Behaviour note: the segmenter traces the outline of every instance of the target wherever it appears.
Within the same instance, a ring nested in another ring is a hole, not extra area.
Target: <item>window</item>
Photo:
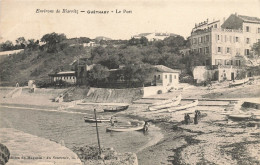
[[[176,75],[174,75],[174,79],[176,79]]]
[[[240,60],[236,60],[235,63],[236,66],[240,66]]]
[[[199,48],[199,53],[202,53],[202,48]]]
[[[250,30],[249,26],[246,26],[246,32],[250,32]]]
[[[220,59],[216,59],[215,61],[215,65],[221,65],[222,64],[222,60]]]
[[[170,79],[169,80],[171,84],[172,81],[172,74],[170,74]]]
[[[250,44],[250,38],[246,38],[246,44]]]
[[[260,33],[260,28],[258,28],[258,33]]]
[[[206,35],[206,40],[208,43],[209,39],[209,35]],[[259,27],[259,29],[260,29],[260,28]]]
[[[193,40],[193,44],[196,44],[197,43],[197,39],[195,37]]]
[[[160,75],[158,75],[158,81],[160,79]]]
[[[239,37],[235,37],[235,42],[239,42]]]
[[[215,23],[214,28],[217,28],[217,24],[216,25]]]
[[[220,40],[220,35],[217,35],[217,40]]]
[[[245,55],[249,55],[250,50],[249,49],[245,49]]]
[[[222,52],[221,47],[218,47],[217,50],[218,53],[221,53]]]
[[[209,47],[206,47],[205,49],[205,53],[209,53]]]
[[[165,79],[167,79],[167,75],[165,75]]]
[[[199,43],[202,43],[202,37],[199,37]]]
[[[227,54],[228,53],[230,53],[230,48],[228,46],[226,49]]]

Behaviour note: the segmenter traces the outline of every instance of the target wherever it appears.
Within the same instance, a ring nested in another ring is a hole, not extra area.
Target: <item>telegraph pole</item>
[[[96,115],[96,109],[94,109],[95,118],[96,124],[96,129],[98,142],[99,149],[99,153],[101,156],[101,152],[100,141],[99,136],[98,127]]]

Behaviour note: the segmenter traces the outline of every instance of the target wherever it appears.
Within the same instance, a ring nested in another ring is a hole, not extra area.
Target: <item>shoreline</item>
[[[188,125],[182,125],[184,111],[186,113],[193,113],[195,109],[192,109],[175,113],[170,113],[150,114],[146,112],[147,104],[132,104],[128,110],[116,113],[115,115],[118,116],[128,117],[133,119],[150,121],[154,126],[159,127],[162,134],[161,138],[156,139],[148,145],[137,152],[138,162],[145,165],[152,164],[193,164],[193,162],[202,163],[210,163],[221,164],[226,163],[235,164],[240,162],[245,163],[252,163],[256,162],[260,163],[260,157],[254,156],[252,159],[251,156],[256,152],[260,152],[260,134],[252,135],[250,134],[260,130],[245,126],[245,123],[234,122],[230,124],[226,119],[226,115],[220,114],[223,113],[225,108],[233,110],[235,105],[230,103],[228,105],[216,106],[209,106],[202,105],[195,108],[201,110],[203,116],[197,125],[192,124]],[[238,100],[247,100],[247,98],[254,100],[253,98],[259,98],[259,91],[256,90],[260,85],[248,85],[244,87],[232,88],[224,88],[218,87],[220,90],[209,91],[204,87],[195,87],[188,90],[172,92],[154,96],[154,98],[170,98],[177,95],[182,94],[184,98],[206,98],[202,95],[210,96],[209,98],[222,98],[227,92],[229,97],[225,97],[223,98],[236,98],[234,96],[240,96]],[[89,106],[76,110],[76,107],[63,111],[66,113],[72,113],[76,111],[83,112],[87,114],[92,113],[91,109],[95,106]],[[236,151],[243,143],[244,145],[244,151]],[[41,104],[38,104],[40,106],[50,106],[47,102],[45,105]],[[101,112],[102,107],[98,106],[97,111]],[[217,159],[211,158],[212,153]],[[37,103],[29,106],[38,106]],[[30,104],[26,103],[22,106],[27,106]],[[240,155],[242,158],[239,158],[235,155]],[[248,162],[241,160],[243,159],[248,160]],[[54,110],[57,112],[64,112],[62,111]],[[237,95],[240,91],[241,95]],[[49,102],[51,100],[44,99]],[[211,141],[213,137],[215,141]],[[248,96],[243,98],[244,95]],[[13,100],[9,103],[12,104]]]

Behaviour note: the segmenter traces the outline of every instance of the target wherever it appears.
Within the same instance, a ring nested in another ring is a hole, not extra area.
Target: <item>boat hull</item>
[[[179,111],[177,110],[182,110],[197,106],[198,104],[198,100],[195,100],[195,101],[189,104],[184,105],[182,106],[174,107],[170,109],[168,109],[168,112]]]
[[[170,101],[172,102],[163,105],[153,106],[153,105],[148,107],[148,110],[152,111],[161,110],[159,109],[164,109],[176,106],[179,104],[180,104],[181,99],[181,95],[177,97],[175,101]]]
[[[229,119],[236,120],[245,120],[251,118],[251,115],[227,115]]]
[[[139,126],[137,126],[135,127],[131,126],[127,127],[129,126],[114,127],[107,127],[106,129],[107,131],[120,132],[124,132],[135,131],[139,131],[143,130],[143,125]]]
[[[129,105],[125,106],[122,106],[114,108],[109,108],[103,109],[105,113],[106,112],[116,112],[123,111],[127,109],[128,109]]]
[[[105,122],[110,122],[110,119],[99,119],[99,117],[96,121],[94,118],[90,118],[84,117],[85,122],[91,123],[95,123],[97,120],[98,123]]]

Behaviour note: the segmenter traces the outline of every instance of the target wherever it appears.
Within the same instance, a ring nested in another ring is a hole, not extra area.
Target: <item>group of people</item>
[[[194,120],[194,124],[198,124],[199,116],[200,118],[201,114],[199,110],[197,110],[195,111]],[[189,123],[191,123],[191,119],[189,114],[187,113],[185,113],[184,117],[184,121],[187,126]]]

